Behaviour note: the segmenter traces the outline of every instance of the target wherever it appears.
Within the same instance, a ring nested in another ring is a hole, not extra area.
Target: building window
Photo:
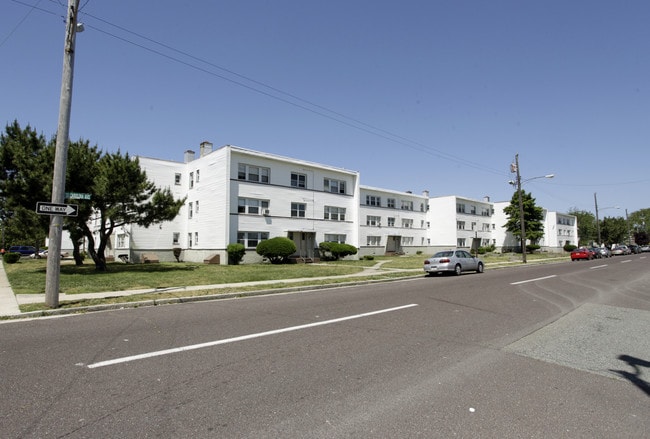
[[[380,246],[381,241],[381,237],[379,236],[368,236],[367,239],[367,245],[370,246]]]
[[[122,233],[123,234],[118,234],[116,237],[116,247],[119,248],[125,248],[126,246],[126,235]]]
[[[243,245],[247,248],[255,248],[260,242],[264,240],[268,240],[269,234],[268,232],[238,232],[237,237],[237,242]]]
[[[295,173],[291,173],[291,187],[302,188],[306,188],[307,180],[307,176],[303,174]]]
[[[330,242],[345,243],[346,238],[346,234],[325,234],[324,237],[325,242]]]
[[[238,213],[256,215],[263,215],[268,213],[269,205],[269,200],[263,200],[243,198],[238,198]]]
[[[401,210],[406,210],[413,211],[413,201],[402,200],[401,203]]]
[[[191,190],[194,186],[194,173],[192,172],[190,172],[189,177],[189,187]]]
[[[388,217],[387,220],[387,225],[390,227],[394,227],[395,225],[395,218],[393,217]]]
[[[476,215],[476,206],[472,205],[470,208],[470,214]]]
[[[200,180],[200,172],[197,168],[196,173],[196,182],[198,183]]]
[[[345,221],[346,209],[339,207],[325,206],[324,211],[324,219],[328,220],[341,221]]]
[[[192,233],[188,233],[188,248],[192,248]]]
[[[381,218],[380,216],[367,216],[366,221],[366,225],[369,226],[380,226],[380,222]]]
[[[199,200],[195,201],[195,212],[198,216],[199,210],[199,201],[197,201]]]
[[[402,219],[402,227],[405,228],[412,228],[413,226],[413,220],[411,219]]]
[[[176,232],[174,232],[173,235],[173,240],[172,245],[179,245],[180,233]]]
[[[194,235],[194,244],[197,245],[198,245],[199,242],[198,237],[198,232],[195,232]]]
[[[465,213],[465,205],[461,203],[457,203],[457,213]]]
[[[465,228],[465,222],[463,221],[457,221],[457,229],[460,230],[464,230]]]
[[[490,230],[490,224],[486,223],[483,223],[482,226],[482,231],[487,232],[491,231]],[[525,220],[525,217],[524,218]]]
[[[402,237],[401,240],[401,244],[407,246],[412,246],[414,241],[414,238],[412,237]]]
[[[262,167],[254,166],[240,163],[238,166],[238,179],[253,182],[258,182],[268,184],[270,181],[270,169]]]
[[[375,206],[380,207],[381,205],[381,197],[378,196],[366,195],[366,205],[371,206]]]
[[[387,207],[390,208],[396,208],[396,200],[393,198],[388,198],[387,201]]]
[[[345,181],[331,179],[325,178],[324,181],[324,191],[333,193],[344,194],[346,193]]]
[[[303,218],[305,217],[306,209],[306,204],[302,203],[291,203],[291,217],[299,218]]]
[[[466,246],[466,242],[465,238],[458,238],[457,241],[457,247],[461,248]]]
[[[182,176],[181,173],[176,173],[175,176],[175,185],[181,185]]]
[[[188,218],[193,218],[193,202],[189,202],[188,207]]]
[[[471,222],[471,229],[472,231],[476,230],[476,226],[478,224],[475,222]]]

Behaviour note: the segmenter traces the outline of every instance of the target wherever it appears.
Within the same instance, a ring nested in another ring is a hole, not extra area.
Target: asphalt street
[[[650,260],[643,254],[613,259],[489,270],[483,274],[425,277],[404,281],[267,296],[5,322],[0,324],[1,438],[93,438],[97,437],[342,438],[477,438],[648,438],[650,434]]]

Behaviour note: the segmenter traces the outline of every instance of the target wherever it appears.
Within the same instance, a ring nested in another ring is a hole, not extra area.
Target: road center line
[[[544,277],[527,280],[516,282],[511,283],[511,285],[516,285],[533,282],[541,280],[543,280],[556,277],[556,275],[549,275],[551,276],[546,276]]]
[[[604,264],[602,265],[591,267],[589,268],[593,270],[594,269],[604,268],[608,266],[608,264]]]
[[[418,306],[418,304],[410,304],[402,306],[380,310],[318,322],[252,334],[226,339],[168,349],[108,360],[86,365],[90,369],[134,361],[159,356],[220,345],[273,335],[288,332],[346,321],[406,309],[412,307]]]

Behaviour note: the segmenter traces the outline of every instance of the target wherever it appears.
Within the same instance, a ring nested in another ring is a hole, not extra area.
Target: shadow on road
[[[650,396],[650,383],[641,378],[643,372],[642,368],[646,368],[650,369],[650,361],[643,360],[638,358],[627,355],[620,355],[618,359],[625,362],[634,369],[634,373],[621,370],[609,370],[628,380],[642,390],[646,395]]]

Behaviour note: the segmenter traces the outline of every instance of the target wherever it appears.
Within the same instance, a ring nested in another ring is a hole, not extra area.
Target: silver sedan
[[[473,256],[468,252],[460,249],[455,250],[441,251],[424,261],[424,271],[430,275],[447,272],[459,275],[463,272],[470,271],[474,271],[478,273],[483,273],[484,269],[484,264],[480,259]]]

